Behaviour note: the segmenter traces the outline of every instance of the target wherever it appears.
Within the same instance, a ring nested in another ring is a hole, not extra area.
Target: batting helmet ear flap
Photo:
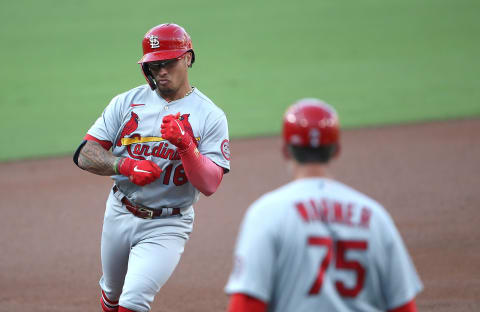
[[[152,90],[155,90],[157,87],[156,83],[147,64],[145,63],[141,63],[141,66],[142,72],[147,81],[149,85]]]

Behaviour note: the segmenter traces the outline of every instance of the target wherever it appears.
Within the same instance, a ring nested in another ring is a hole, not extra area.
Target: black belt
[[[136,205],[132,203],[128,200],[126,196],[122,197],[121,201],[132,214],[140,218],[147,219],[152,219],[156,217],[162,217],[169,216],[180,215],[180,208],[167,208],[153,209]],[[113,187],[113,192],[115,195],[119,190],[115,184]],[[169,209],[171,209],[171,214],[169,210]]]

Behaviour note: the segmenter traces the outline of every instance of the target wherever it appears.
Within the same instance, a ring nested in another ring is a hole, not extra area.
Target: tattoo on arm
[[[104,149],[101,145],[96,142],[92,141],[87,141],[85,145],[82,149],[79,155],[78,163],[81,168],[94,174],[107,176],[116,174],[113,169],[113,165],[116,158],[111,152]]]

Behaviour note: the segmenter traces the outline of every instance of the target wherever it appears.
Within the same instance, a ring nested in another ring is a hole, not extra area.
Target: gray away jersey
[[[219,108],[207,97],[197,89],[187,96],[178,100],[168,103],[147,85],[142,85],[113,98],[102,114],[87,133],[101,141],[108,141],[113,144],[112,151],[115,156],[127,157],[140,160],[146,159],[155,162],[162,170],[161,177],[152,183],[142,187],[135,185],[122,175],[112,176],[120,190],[132,201],[150,208],[186,207],[192,205],[198,198],[199,192],[187,179],[176,147],[161,137],[160,127],[164,116],[180,112],[182,121],[186,127],[186,131],[191,133],[197,142],[199,152],[221,167],[227,172],[230,168],[230,159],[229,140],[227,120],[223,111]]]
[[[234,267],[224,291],[229,294],[244,293],[268,303],[269,311],[370,311],[384,311],[401,306],[412,300],[423,287],[400,235],[391,218],[381,205],[364,195],[336,181],[324,178],[308,178],[294,181],[263,196],[249,207],[241,226],[234,255]]]

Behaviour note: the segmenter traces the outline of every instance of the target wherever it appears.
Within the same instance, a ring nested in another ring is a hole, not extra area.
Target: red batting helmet
[[[303,147],[310,147],[315,148],[327,145],[337,145],[337,151],[339,146],[339,123],[338,116],[334,108],[319,99],[307,98],[298,101],[288,108],[284,116],[283,123],[283,139],[285,145],[289,145]]]
[[[143,57],[138,62],[141,66],[146,79],[153,91],[156,87],[155,83],[145,63],[156,61],[172,59],[179,57],[187,52],[191,52],[192,56],[191,65],[195,60],[195,55],[193,49],[191,38],[184,28],[175,24],[161,24],[149,30],[145,35],[142,42],[143,52]]]

